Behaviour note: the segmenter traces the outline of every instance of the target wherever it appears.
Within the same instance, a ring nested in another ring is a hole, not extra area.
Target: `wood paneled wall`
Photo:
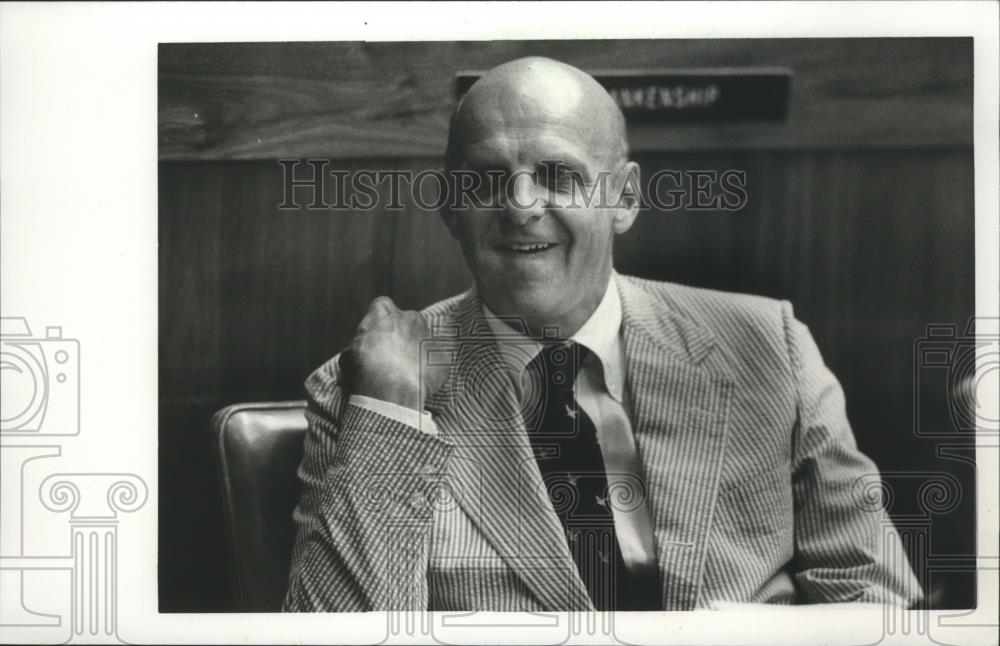
[[[665,128],[641,124],[630,129],[631,145],[637,151],[765,149],[972,145],[972,39],[882,38],[878,39],[798,39],[654,41],[510,41],[426,43],[299,43],[162,45],[160,51],[160,160],[265,159],[312,156],[345,158],[442,156],[451,112],[455,71],[488,69],[499,63],[530,55],[550,56],[592,72],[632,69],[787,67],[794,71],[790,113],[786,122],[689,125]]]
[[[945,472],[959,479],[966,493],[958,508],[933,520],[932,549],[939,553],[971,554],[974,523],[973,465],[938,457],[939,442],[913,436],[914,346],[929,322],[964,324],[973,311],[974,243],[971,126],[971,41],[958,39],[882,39],[861,41],[643,41],[580,43],[410,43],[161,45],[159,218],[160,350],[160,605],[162,612],[228,610],[223,527],[206,426],[213,411],[231,402],[301,397],[304,376],[344,346],[371,297],[386,293],[406,308],[417,308],[466,288],[471,280],[438,215],[407,202],[405,210],[345,213],[306,209],[282,210],[283,172],[276,158],[322,156],[338,169],[423,169],[440,167],[454,71],[481,68],[530,52],[547,54],[593,69],[678,66],[783,65],[795,72],[790,121],[711,128],[693,126],[630,133],[644,175],[660,169],[744,169],[749,202],[741,212],[646,211],[615,247],[618,270],[649,277],[789,299],[813,332],[828,363],[843,383],[858,443],[886,471]],[[944,580],[942,604],[961,607],[974,599],[969,576],[955,575]]]

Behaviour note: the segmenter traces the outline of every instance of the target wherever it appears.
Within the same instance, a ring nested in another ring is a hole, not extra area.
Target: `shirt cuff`
[[[349,403],[374,413],[382,415],[400,423],[417,429],[429,435],[438,435],[438,429],[430,413],[426,411],[420,411],[404,406],[382,400],[360,395],[350,395]]]

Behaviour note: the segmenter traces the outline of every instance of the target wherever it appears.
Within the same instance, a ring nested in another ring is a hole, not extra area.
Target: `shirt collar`
[[[623,348],[620,334],[622,322],[622,306],[614,273],[609,281],[604,296],[593,313],[570,339],[586,347],[600,361],[607,391],[618,403],[622,402],[625,381]],[[484,317],[493,335],[498,338],[498,343],[516,345],[520,351],[505,351],[501,353],[510,368],[519,376],[542,347],[539,343],[525,336],[522,331],[516,330],[503,319],[494,314],[483,304]]]

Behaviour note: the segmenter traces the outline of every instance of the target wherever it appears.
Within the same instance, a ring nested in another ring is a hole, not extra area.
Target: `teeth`
[[[516,251],[532,251],[545,249],[551,246],[550,244],[546,243],[539,243],[537,244],[514,244],[508,245],[508,249],[509,248]]]

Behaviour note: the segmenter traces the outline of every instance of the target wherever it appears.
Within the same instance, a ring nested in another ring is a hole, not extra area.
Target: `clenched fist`
[[[408,407],[419,411],[423,409],[425,399],[443,385],[449,373],[448,366],[429,366],[426,361],[421,361],[421,341],[430,339],[430,329],[420,312],[400,310],[389,297],[381,296],[371,302],[366,314],[358,326],[356,335],[350,344],[341,354],[339,360],[341,385],[351,394],[370,397]]]

